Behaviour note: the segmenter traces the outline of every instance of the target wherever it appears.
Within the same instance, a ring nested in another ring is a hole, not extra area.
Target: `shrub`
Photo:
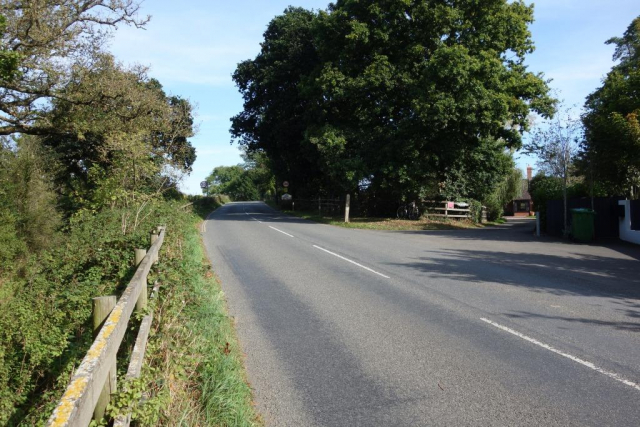
[[[479,201],[475,200],[470,200],[469,203],[469,208],[470,210],[469,215],[472,222],[477,223],[483,222],[482,221],[482,205]]]

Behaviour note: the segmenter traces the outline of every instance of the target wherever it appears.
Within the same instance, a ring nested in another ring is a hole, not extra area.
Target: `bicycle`
[[[397,211],[397,219],[404,219],[417,220],[420,216],[419,209],[415,201],[404,205],[400,206]]]

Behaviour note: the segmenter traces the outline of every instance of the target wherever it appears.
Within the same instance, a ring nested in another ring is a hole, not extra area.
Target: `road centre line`
[[[246,216],[247,215],[250,216],[251,219],[260,223],[262,223],[262,221],[261,221],[256,218],[252,216],[248,213],[246,211],[244,212]]]
[[[613,372],[608,371],[601,368],[592,363],[561,351],[549,345],[543,343],[507,327],[482,317],[481,320],[495,327],[518,337],[543,348],[580,364],[633,388],[638,391],[640,391],[640,384],[628,380]]]
[[[290,237],[294,237],[294,236],[290,234],[276,228],[271,226],[267,226],[270,228],[281,233],[286,235]]]
[[[313,245],[313,247],[323,251],[339,258],[355,265],[373,273],[382,277],[389,279],[390,277],[378,272],[374,270],[342,256],[323,248],[316,245]]]

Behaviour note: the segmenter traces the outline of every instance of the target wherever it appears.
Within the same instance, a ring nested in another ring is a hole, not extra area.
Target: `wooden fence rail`
[[[471,210],[465,202],[466,207],[455,207],[458,203],[446,201],[424,201],[424,203],[431,206],[424,207],[426,215],[430,217],[453,218],[459,219],[464,218],[470,218],[471,214]],[[485,222],[487,218],[486,206],[482,206],[481,222]],[[437,205],[443,206],[438,208]]]
[[[163,243],[165,235],[165,227],[158,227],[158,232],[151,235],[152,245],[140,263],[133,277],[115,306],[106,319],[93,343],[72,378],[64,394],[47,423],[49,427],[87,427],[93,418],[95,407],[99,400],[107,380],[111,381],[110,373],[115,371],[116,356],[121,343],[124,337],[131,314],[138,305],[138,310],[146,309],[147,285],[147,277],[152,265],[157,262],[159,251]],[[114,391],[115,383],[110,392]],[[132,356],[132,363],[136,358]],[[144,339],[146,345],[146,335]]]

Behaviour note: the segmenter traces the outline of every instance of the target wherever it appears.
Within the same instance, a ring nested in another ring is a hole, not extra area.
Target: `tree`
[[[512,163],[512,168],[495,187],[492,193],[487,196],[483,201],[483,203],[487,208],[487,220],[492,221],[501,218],[504,212],[504,207],[515,199],[517,199],[522,195],[523,187],[523,180],[522,171],[513,164]]]
[[[250,151],[263,150],[272,163],[276,177],[301,183],[306,192],[354,190],[363,179],[370,183],[369,188],[399,198],[434,192],[453,175],[466,175],[476,171],[471,165],[477,158],[492,159],[489,163],[499,163],[506,149],[521,147],[521,134],[529,128],[527,117],[532,110],[544,116],[552,113],[554,104],[542,75],[529,72],[523,60],[534,49],[528,27],[533,19],[533,9],[519,1],[494,0],[482,2],[465,2],[388,0],[384,2],[341,0],[331,5],[328,11],[317,13],[291,7],[269,24],[260,55],[237,66],[234,78],[245,100],[243,111],[233,118],[231,132]],[[496,167],[481,182],[498,183],[510,168]],[[459,197],[470,197],[485,190],[470,188],[461,192]]]
[[[242,165],[234,166],[222,166],[216,167],[206,179],[209,184],[207,191],[207,195],[222,194],[227,195],[233,200],[258,200],[260,195],[257,187],[251,176],[251,170],[246,168]]]
[[[242,61],[232,76],[244,98],[244,110],[232,119],[231,133],[248,152],[264,152],[269,159],[273,171],[280,181],[285,179],[296,183],[299,189],[313,188],[313,195],[322,185],[323,177],[317,161],[319,156],[317,148],[305,138],[306,122],[313,100],[303,92],[303,80],[309,78],[318,66],[318,54],[314,45],[313,30],[316,14],[301,8],[288,8],[284,14],[273,19],[266,30],[261,52],[254,60]]]
[[[565,109],[552,119],[541,124],[533,134],[531,139],[525,146],[525,152],[537,155],[539,159],[538,166],[541,171],[549,176],[561,179],[564,208],[564,237],[568,236],[569,231],[568,224],[568,211],[567,190],[571,176],[571,169],[575,160],[579,145],[583,138],[583,129],[580,120],[573,117],[570,109]]]
[[[585,105],[585,113],[582,118],[585,130],[585,138],[581,151],[581,169],[584,174],[607,188],[610,195],[618,195],[625,194],[632,198],[638,198],[640,186],[640,125],[638,117],[640,116],[640,16],[633,20],[622,37],[614,37],[605,43],[617,46],[612,59],[620,61],[607,75],[601,87],[587,97]]]
[[[140,4],[133,0],[63,0],[54,2],[46,0],[6,0],[0,6],[0,13],[6,20],[2,33],[0,63],[5,72],[0,75],[0,134],[6,135],[18,132],[26,134],[47,134],[53,127],[47,119],[50,103],[56,100],[71,100],[63,94],[63,89],[73,83],[74,71],[78,69],[92,69],[100,64],[102,48],[110,29],[121,23],[143,26],[149,18],[136,19]],[[99,104],[103,99],[99,97],[84,100],[85,103]]]
[[[160,188],[166,188],[163,182],[168,183],[167,172],[176,171],[188,174],[195,159],[195,150],[187,139],[194,134],[191,106],[187,100],[166,95],[158,81],[147,76],[144,69],[130,70],[122,69],[109,54],[103,54],[99,65],[92,70],[79,69],[74,72],[74,82],[61,90],[66,98],[53,101],[48,119],[53,129],[42,138],[42,143],[54,152],[62,166],[57,172],[56,180],[65,198],[66,209],[72,211],[85,204],[96,190],[108,181],[113,188],[103,193],[102,200],[92,200],[98,205],[111,204],[112,197],[122,200],[126,199],[128,193],[123,190],[154,193]],[[100,95],[104,100],[96,105],[90,101]],[[165,176],[159,183],[155,182],[160,174]]]

